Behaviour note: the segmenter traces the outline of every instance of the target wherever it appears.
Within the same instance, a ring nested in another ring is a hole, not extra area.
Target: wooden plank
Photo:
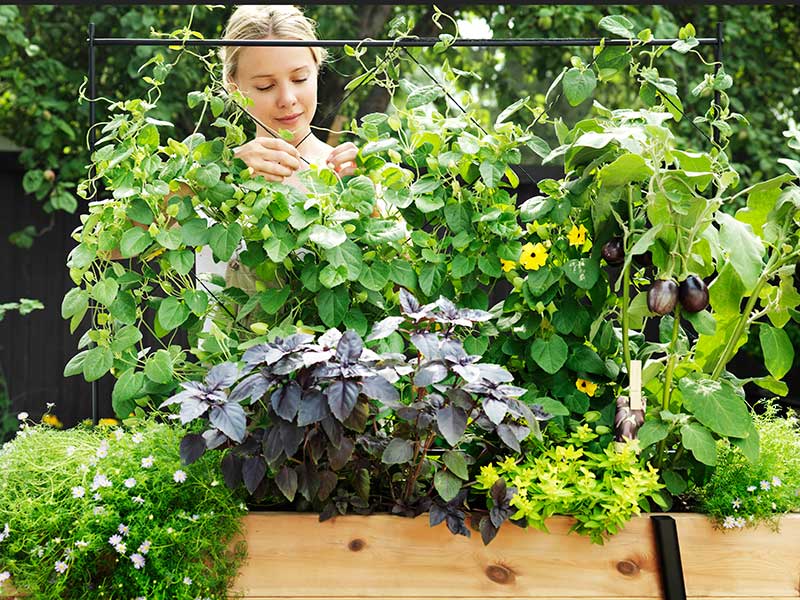
[[[564,517],[550,520],[550,534],[505,525],[491,545],[485,547],[477,533],[470,538],[452,535],[444,524],[431,529],[426,515],[413,519],[384,515],[338,517],[320,524],[316,515],[255,513],[246,516],[246,534],[249,550],[249,564],[240,573],[234,588],[249,598],[389,598],[393,597],[416,598],[555,598],[560,597],[604,599],[619,598],[661,598],[661,592],[653,537],[648,519],[637,519],[604,546],[591,544],[587,538],[567,533],[572,521]]]

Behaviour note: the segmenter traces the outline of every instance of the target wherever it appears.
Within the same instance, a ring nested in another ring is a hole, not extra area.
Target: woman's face
[[[305,47],[272,47],[244,46],[240,50],[235,82],[240,90],[255,102],[248,110],[276,134],[282,129],[291,131],[294,135],[292,142],[297,145],[308,133],[317,107],[317,68],[311,50]],[[269,136],[270,134],[258,127],[258,136]]]

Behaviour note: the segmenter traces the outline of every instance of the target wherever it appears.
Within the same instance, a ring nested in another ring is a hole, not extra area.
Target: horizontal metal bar
[[[95,38],[93,43],[97,46],[169,46],[176,45],[199,46],[234,46],[327,47],[342,47],[346,45],[368,47],[431,47],[440,41],[438,38],[424,38],[393,40],[247,40],[205,39],[190,38],[186,40],[149,38]],[[598,46],[604,38],[559,38],[473,39],[463,38],[454,40],[452,45],[457,46],[482,47],[551,46],[561,47],[576,46]],[[647,46],[670,46],[679,40],[675,39],[654,39],[643,44]],[[625,46],[630,45],[633,40],[617,38],[605,38],[604,45]],[[697,38],[698,45],[718,45],[718,38]]]

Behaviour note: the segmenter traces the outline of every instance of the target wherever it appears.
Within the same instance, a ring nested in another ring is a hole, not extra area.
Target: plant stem
[[[669,403],[671,395],[671,388],[674,368],[677,359],[676,346],[680,331],[680,312],[681,306],[677,303],[674,314],[674,321],[671,341],[668,348],[669,356],[666,368],[662,401],[662,410],[669,410]]]
[[[414,485],[419,476],[425,459],[429,449],[435,438],[435,432],[430,432],[422,448],[422,450],[419,454],[419,460],[411,477],[407,481],[403,497],[403,501],[408,501],[409,498]]]
[[[628,377],[630,377],[630,371],[631,357],[629,343],[629,316],[630,294],[630,271],[632,263],[632,257],[627,261],[631,248],[628,243],[630,235],[626,232],[624,241],[626,260],[623,267],[623,286],[622,313],[621,317],[623,354]],[[632,190],[629,185],[627,198],[629,223],[631,230],[634,226],[632,194]]]

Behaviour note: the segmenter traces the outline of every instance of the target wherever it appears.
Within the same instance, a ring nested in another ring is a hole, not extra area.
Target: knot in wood
[[[506,567],[499,565],[491,565],[486,568],[486,576],[492,581],[499,584],[511,584],[514,580],[514,573]]]
[[[359,538],[351,540],[348,544],[348,549],[354,552],[357,552],[363,549],[366,545],[365,541]]]
[[[641,570],[638,564],[632,560],[627,559],[621,561],[617,563],[616,567],[619,572],[625,576],[634,576]]]

